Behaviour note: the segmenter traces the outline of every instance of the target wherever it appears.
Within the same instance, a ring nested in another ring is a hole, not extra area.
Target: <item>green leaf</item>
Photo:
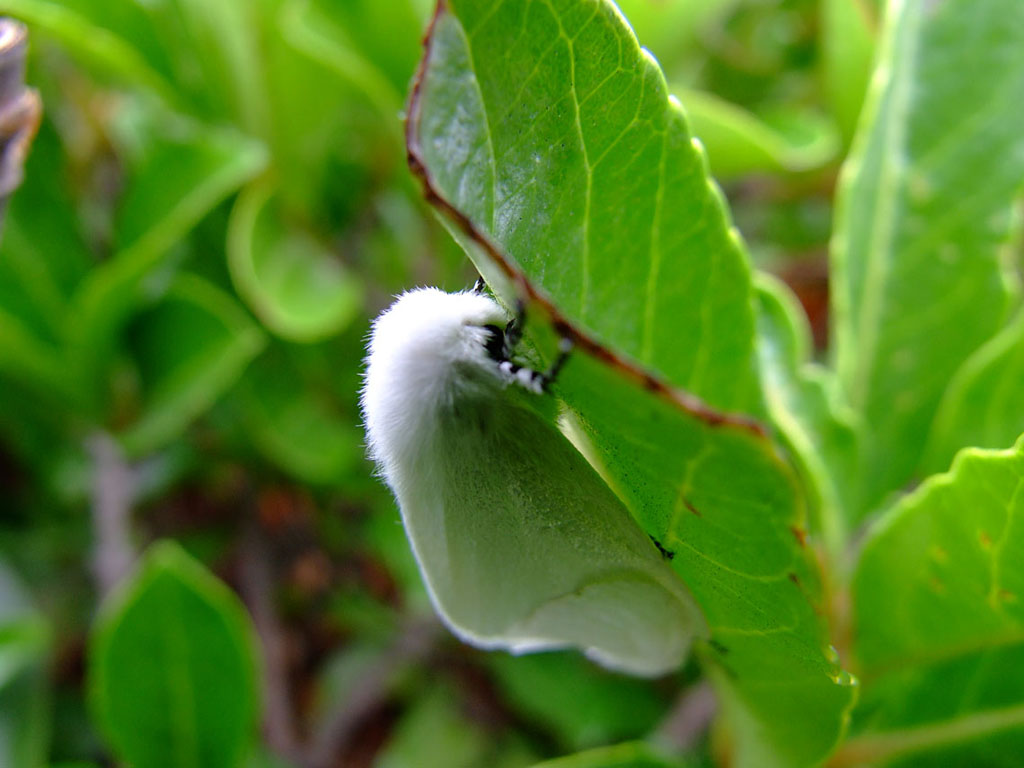
[[[192,113],[216,123],[227,121],[251,135],[265,137],[268,133],[269,107],[265,100],[260,53],[259,22],[263,14],[260,5],[237,0],[222,0],[213,4],[202,0],[172,0],[144,5],[148,20],[159,36],[160,46],[175,68],[175,86],[188,93],[193,104]]]
[[[806,317],[796,298],[783,282],[761,272],[754,280],[757,288],[759,358],[767,403],[772,420],[797,458],[813,504],[812,530],[822,533],[829,554],[838,556],[845,540],[844,534],[845,510],[850,502],[850,469],[855,459],[855,433],[849,419],[837,414],[834,379],[826,369],[810,361],[811,337]]]
[[[138,420],[118,436],[126,455],[137,456],[151,453],[173,440],[237,381],[248,364],[264,348],[264,334],[232,298],[202,278],[184,274],[178,276],[160,303],[135,319],[128,331],[131,346],[142,379],[144,394],[143,408]]]
[[[865,545],[853,581],[856,648],[865,685],[863,706],[858,712],[857,735],[842,749],[852,762],[880,765],[896,758],[915,757],[913,765],[987,765],[995,755],[1019,755],[1024,744],[1024,588],[1020,565],[1024,556],[1024,438],[1013,449],[1001,451],[967,449],[958,455],[949,473],[932,477],[876,524]]]
[[[1012,204],[1024,173],[1024,6],[1016,0],[953,1],[937,3],[915,0],[891,5],[873,89],[869,95],[863,129],[842,176],[833,248],[834,302],[838,372],[844,398],[863,420],[859,496],[854,515],[869,513],[891,491],[910,481],[921,456],[925,436],[947,383],[964,358],[995,333],[1005,321],[1011,281],[999,252],[1009,236]]]
[[[638,738],[651,731],[665,714],[668,702],[650,684],[595,667],[576,653],[556,652],[520,656],[498,653],[491,654],[487,660],[505,701],[532,722],[542,723],[557,736],[560,744],[569,749],[576,750],[630,738]]]
[[[802,766],[822,758],[839,738],[845,710],[853,701],[852,678],[839,670],[823,629],[820,575],[805,546],[803,510],[792,476],[763,436],[732,425],[708,423],[683,412],[678,403],[645,394],[618,372],[582,354],[570,359],[560,376],[560,389],[578,416],[616,490],[648,534],[674,555],[671,563],[703,610],[713,637],[700,656],[716,687],[732,732],[738,766]]]
[[[93,260],[77,227],[78,217],[68,190],[72,183],[65,165],[64,150],[50,121],[44,121],[33,143],[25,165],[24,181],[9,199],[0,251],[0,304],[26,320],[42,339],[52,342],[60,339],[68,299],[75,286],[92,265]]]
[[[0,245],[0,370],[27,385],[52,404],[55,397],[61,406],[78,402],[80,384],[68,374],[65,350],[61,346],[69,296],[93,260],[75,226],[76,213],[67,191],[69,180],[63,166],[61,145],[51,123],[44,122],[27,159],[24,182],[10,198]]]
[[[0,12],[11,15],[28,24],[33,34],[49,35],[59,41],[65,49],[81,60],[89,70],[127,82],[159,96],[168,103],[174,103],[178,97],[170,83],[170,63],[156,40],[155,33],[143,7],[129,0],[81,0],[71,3],[63,3],[50,0],[0,0]]]
[[[255,635],[248,617],[236,596],[172,541],[163,541],[148,549],[134,576],[104,605],[90,640],[89,682],[94,715],[120,758],[138,768],[228,768],[241,765],[253,743],[258,708]]]
[[[311,342],[336,334],[353,320],[361,309],[362,287],[337,256],[317,241],[311,233],[290,226],[282,219],[280,209],[272,203],[273,188],[267,184],[248,187],[239,198],[232,212],[228,238],[229,265],[236,288],[263,323],[281,337],[292,341]]]
[[[834,127],[826,120],[812,113],[793,112],[772,124],[739,106],[719,98],[713,94],[690,89],[674,88],[674,92],[683,104],[692,132],[705,145],[712,171],[716,178],[723,179],[756,172],[791,173],[818,169],[834,159],[839,147],[838,138]]]
[[[543,277],[542,286],[567,319],[594,332],[603,341],[717,407],[758,413],[761,407],[753,359],[753,316],[746,256],[729,221],[721,194],[707,176],[702,149],[692,141],[679,103],[669,99],[663,75],[649,55],[643,53],[613,6],[608,2],[503,3],[497,6],[477,0],[451,3],[451,12],[440,12],[434,23],[426,72],[411,108],[413,151],[427,168],[434,188],[446,192],[447,201],[494,239],[526,274]]]
[[[717,406],[759,413],[763,410],[755,371],[753,300],[746,258],[677,105],[669,99],[663,77],[609,3],[563,1],[528,4],[460,0],[442,4],[434,21],[422,74],[411,103],[409,149],[431,199],[446,213],[483,274],[508,303],[513,303],[519,268],[534,299],[530,307],[576,339],[578,348],[559,376],[558,393],[569,404],[578,439],[648,534],[676,556],[670,562],[700,604],[714,636],[701,652],[729,712],[739,765],[804,765],[822,759],[837,741],[853,690],[833,662],[820,618],[820,576],[802,544],[803,513],[792,476],[759,430],[744,417],[729,417],[649,376],[627,359],[637,360]],[[529,328],[540,351],[554,349],[552,330],[535,321]]]
[[[353,426],[351,415],[347,419],[328,397],[312,388],[296,386],[296,381],[307,380],[288,358],[272,357],[258,361],[248,372],[238,389],[238,402],[246,430],[254,445],[265,457],[304,482],[315,484],[335,484],[341,482],[349,471],[360,463],[364,454],[363,434]]]
[[[879,17],[880,0],[821,0],[822,31],[822,66],[826,93],[835,119],[841,131],[844,145],[849,145],[855,131],[870,77]]]
[[[75,389],[75,382],[68,380],[67,368],[62,349],[41,339],[28,329],[24,320],[0,306],[0,372],[27,385],[36,392],[45,396],[55,396],[65,401],[74,401],[78,395]]]
[[[536,760],[524,745],[511,741],[495,743],[472,719],[463,716],[454,705],[452,691],[436,686],[415,703],[398,725],[392,738],[373,764],[378,768],[492,768],[526,768]]]
[[[739,4],[739,0],[653,0],[620,0],[617,4],[645,47],[655,55],[666,71],[675,74],[681,59],[684,65],[690,64],[689,58],[703,47],[703,36],[708,34],[715,35],[715,25]]]
[[[145,149],[123,199],[118,224],[119,253],[89,273],[74,296],[68,325],[72,358],[93,399],[98,399],[105,365],[109,362],[120,328],[131,312],[147,299],[160,294],[166,281],[148,280],[161,265],[166,265],[169,252],[213,207],[262,169],[267,160],[263,147],[232,132],[183,123],[165,114],[167,134],[155,136]]]
[[[14,573],[0,560],[0,764],[25,768],[44,768],[49,753],[50,723],[49,662],[51,638],[49,625],[31,605],[27,594]]]
[[[599,748],[538,763],[532,768],[681,768],[686,764],[682,761],[670,758],[661,754],[651,746],[642,742],[629,742],[612,746]]]
[[[1024,433],[1024,369],[1024,313],[1019,312],[1015,320],[967,359],[951,381],[938,410],[929,443],[925,466],[932,469],[945,465],[960,447],[1001,448],[1011,444],[1019,434]]]
[[[282,14],[284,34],[299,50],[328,67],[361,91],[398,136],[398,122],[396,118],[401,106],[401,94],[414,71],[421,27],[418,15],[407,0],[398,0],[386,4],[369,0],[352,0],[344,4],[314,0],[290,0]]]

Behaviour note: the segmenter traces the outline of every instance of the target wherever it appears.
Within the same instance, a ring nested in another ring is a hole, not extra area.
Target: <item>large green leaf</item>
[[[726,703],[740,765],[803,765],[822,758],[837,740],[853,691],[829,654],[820,616],[819,575],[803,547],[803,514],[792,477],[767,439],[746,417],[727,416],[639,369],[633,359],[717,406],[760,414],[763,408],[755,369],[752,289],[745,256],[678,106],[669,98],[663,77],[609,2],[565,0],[526,4],[461,0],[440,5],[410,109],[409,149],[431,200],[444,210],[482,272],[506,301],[513,302],[517,284],[533,298],[531,309],[577,340],[577,350],[560,375],[558,391],[570,407],[578,438],[646,531],[675,556],[671,562],[706,614],[714,639],[700,650]],[[550,324],[536,321],[530,326],[539,350],[554,348]]]
[[[449,202],[502,245],[525,273],[540,277],[545,291],[566,317],[679,386],[722,408],[760,412],[761,405],[754,368],[752,307],[746,256],[727,216],[721,194],[707,176],[702,149],[692,141],[681,109],[669,98],[662,73],[637,43],[611,3],[562,1],[555,3],[451,3],[452,12],[439,14],[434,23],[428,69],[413,107],[415,152],[426,165],[436,188],[444,191]]]
[[[854,514],[868,513],[888,493],[909,481],[922,453],[925,435],[947,382],[962,360],[999,329],[1005,320],[1010,289],[1000,252],[1009,235],[1012,203],[1024,176],[1024,4],[1015,0],[951,0],[940,3],[912,0],[892,4],[862,131],[842,177],[833,247],[835,322],[838,372],[845,399],[863,418],[859,499]]]
[[[1024,438],[1013,449],[1001,451],[967,449],[958,455],[949,473],[932,477],[879,521],[865,545],[854,579],[854,607],[856,648],[864,681],[864,705],[857,710],[857,734],[843,749],[844,762],[878,765],[907,758],[914,765],[1012,765],[1020,758],[1024,740],[1024,571]]]
[[[0,561],[0,764],[22,768],[44,768],[49,751],[50,724],[48,667],[51,638],[49,625],[31,605],[27,594],[17,578],[4,562]]]
[[[155,545],[145,554],[136,574],[104,605],[91,639],[89,673],[92,703],[96,718],[119,757],[137,768],[229,768],[240,765],[253,743],[258,706],[255,634],[247,615],[235,595],[173,542],[165,541]]]
[[[195,275],[179,275],[159,304],[135,319],[128,330],[129,340],[142,381],[144,401],[139,419],[118,436],[127,455],[136,456],[151,453],[177,437],[187,425],[209,407],[238,380],[246,366],[263,347],[265,336],[233,298]]]

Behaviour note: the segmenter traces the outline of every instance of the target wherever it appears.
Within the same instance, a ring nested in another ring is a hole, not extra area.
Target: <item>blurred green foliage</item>
[[[657,682],[625,679],[564,653],[518,658],[463,648],[436,627],[392,501],[364,457],[357,398],[368,321],[402,289],[427,283],[453,290],[471,285],[476,272],[427,206],[406,165],[402,113],[433,4],[427,0],[0,0],[0,10],[28,24],[31,44],[27,81],[41,93],[46,115],[5,218],[0,262],[0,766],[101,766],[120,759],[141,766],[502,766],[601,768],[709,764],[732,753],[721,731],[678,734],[679,708],[703,694],[695,665]],[[1019,432],[1020,328],[992,303],[993,319],[941,373],[954,382],[944,393],[931,379],[923,407],[939,414],[927,440],[894,421],[887,427],[918,452],[895,463],[839,405],[822,369],[808,366],[828,339],[827,255],[836,178],[856,133],[883,17],[880,0],[622,0],[619,5],[686,108],[756,264],[781,276],[800,300],[770,279],[757,279],[760,373],[769,411],[805,480],[814,531],[833,555],[847,532],[919,465],[940,471],[963,444],[1007,447]],[[857,577],[859,621],[883,622],[889,606],[876,600],[905,552],[941,571],[941,558],[915,530],[928,506],[985,483],[981,474],[1019,465],[1019,451],[975,454],[891,513],[904,522],[875,534]],[[948,682],[977,673],[992,685],[964,706],[1020,705],[992,676],[986,652],[937,667],[908,667],[894,682],[882,668],[853,724],[870,750],[872,730],[929,724],[926,702]],[[838,237],[853,250],[875,222],[857,200],[896,190],[895,209],[921,191],[912,179],[870,174],[894,153],[865,140],[851,167]],[[851,486],[858,445],[891,474],[863,494]],[[1003,604],[982,644],[1020,632],[1016,615]],[[904,304],[899,296],[881,311],[838,319],[884,328]],[[870,113],[880,131],[907,111],[877,98]],[[997,163],[1003,218],[1018,166]],[[864,386],[859,404],[887,412],[889,395]],[[951,652],[941,632],[917,648],[924,656]],[[922,596],[935,582],[916,583],[916,611],[944,615]],[[141,559],[136,572],[110,571],[110,555]],[[888,660],[870,630],[862,641],[871,659]],[[1003,521],[998,547],[1014,547],[1016,529]],[[958,538],[954,515],[930,535]],[[998,95],[1006,112],[1016,107],[1012,81]],[[951,100],[942,78],[922,99]],[[914,102],[919,127],[927,135],[928,102]],[[941,61],[942,25],[925,51]],[[931,272],[926,266],[904,284],[905,295]],[[1001,144],[1020,155],[1012,123]],[[1006,24],[1005,36],[1020,35],[1020,14]],[[893,24],[893,31],[916,41],[914,27]],[[963,540],[990,551],[972,529]],[[952,157],[953,170],[982,160]]]

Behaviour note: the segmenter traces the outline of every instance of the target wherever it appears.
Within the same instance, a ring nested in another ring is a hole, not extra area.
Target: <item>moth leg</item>
[[[559,353],[546,373],[529,368],[520,366],[510,360],[503,360],[498,367],[513,381],[524,388],[538,394],[547,392],[568,358],[574,345],[572,339],[563,336],[559,344]]]
[[[526,304],[521,298],[517,298],[515,308],[515,315],[510,319],[505,328],[504,333],[504,348],[505,358],[509,359],[521,340],[526,320]]]
[[[559,349],[558,354],[547,371],[540,375],[542,378],[541,388],[546,392],[549,387],[557,378],[561,370],[567,361],[574,347],[574,342],[569,336],[563,336],[559,342]]]
[[[472,292],[479,295],[484,293],[486,288],[486,283],[482,277],[478,277],[473,286]]]

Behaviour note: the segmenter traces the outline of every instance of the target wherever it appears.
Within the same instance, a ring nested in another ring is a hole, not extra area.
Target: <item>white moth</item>
[[[602,479],[555,425],[556,402],[545,391],[549,378],[509,360],[519,327],[493,299],[477,291],[450,294],[428,287],[405,293],[373,323],[362,402],[370,452],[396,496],[410,543],[437,613],[457,636],[477,646],[519,652],[574,646],[605,666],[640,675],[658,675],[679,667],[694,636],[706,633],[703,617],[676,575]]]

